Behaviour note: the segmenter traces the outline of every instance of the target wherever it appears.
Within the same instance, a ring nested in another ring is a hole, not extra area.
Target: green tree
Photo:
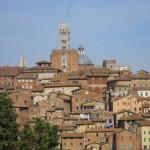
[[[45,121],[40,119],[36,119],[35,122],[35,124],[33,128],[31,128],[29,124],[25,125],[23,130],[21,131],[19,140],[20,139],[19,143],[20,147],[21,150],[55,150],[58,144],[58,127],[49,123]]]
[[[35,135],[33,130],[29,124],[25,124],[27,125],[24,125],[24,129],[20,132],[19,143],[19,149],[24,150],[31,150],[35,149]]]
[[[55,148],[59,143],[58,142],[59,138],[58,133],[58,127],[54,125],[50,124],[47,124],[48,136],[49,137],[48,141],[49,141],[48,145],[48,149],[55,149]]]
[[[17,148],[17,144],[18,130],[18,126],[16,122],[16,120],[17,116],[15,111],[13,107],[12,101],[7,97],[8,96],[4,94],[0,94],[0,150],[16,150]]]
[[[36,150],[54,150],[58,144],[58,127],[49,123],[44,121],[45,120],[37,119],[36,120],[34,130],[35,130],[36,144]]]
[[[35,138],[36,144],[36,150],[43,150],[41,149],[46,150],[47,150],[48,144],[48,134],[46,129],[46,125],[44,121],[40,119],[36,119],[34,130],[35,131],[35,135],[36,139]]]

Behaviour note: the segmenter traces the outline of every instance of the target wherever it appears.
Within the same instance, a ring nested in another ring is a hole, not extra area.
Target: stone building
[[[112,103],[113,103],[113,112],[117,113],[116,112],[124,111],[124,110],[133,112],[138,113],[142,113],[142,106],[146,104],[149,104],[150,103],[149,99],[150,101],[150,98],[144,97],[140,97],[136,94],[131,94],[121,97],[116,98]]]
[[[84,138],[84,133],[63,133],[61,136],[61,144],[62,142],[61,147],[61,149],[64,150],[72,150],[70,149],[75,150],[83,150],[84,148],[85,143],[83,142],[85,141]]]
[[[101,150],[140,150],[140,138],[137,133],[132,131],[126,130],[121,130],[119,131],[118,131],[109,136],[106,137],[106,141],[105,142],[101,144]]]
[[[138,132],[137,132],[139,135],[141,140],[140,141],[140,148],[143,150],[149,150],[150,148],[150,121],[143,120],[145,121],[140,121],[136,124],[138,124]]]
[[[142,70],[138,71],[135,75],[134,73],[131,77],[132,81],[130,87],[150,87],[150,73],[146,71]]]
[[[22,69],[18,67],[4,66],[5,67],[0,67],[0,86],[4,88],[8,88],[8,87],[10,88],[11,87],[15,88],[16,86],[16,79],[17,81],[16,77],[20,74],[21,71],[22,73]]]
[[[104,60],[103,62],[103,66],[104,68],[108,68],[113,70],[117,70],[117,61],[114,59],[110,60]]]
[[[31,73],[24,72],[20,73],[17,77],[17,88],[20,88],[26,90],[32,90],[35,86],[37,82],[37,73]]]
[[[8,97],[12,100],[13,104],[13,106],[15,109],[18,116],[17,121],[19,125],[19,128],[22,129],[25,124],[29,121],[29,107],[32,102],[31,101],[31,92],[22,90],[16,90],[18,91],[14,91],[14,92],[9,94]]]

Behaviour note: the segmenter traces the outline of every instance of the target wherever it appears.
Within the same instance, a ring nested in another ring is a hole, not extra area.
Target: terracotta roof
[[[150,79],[150,74],[146,74],[138,73],[133,75],[130,77],[133,79]]]
[[[87,80],[89,78],[82,76],[71,76],[73,77],[68,77],[68,80]]]
[[[143,117],[142,117],[137,114],[133,114],[133,115],[124,116],[119,119],[120,120],[130,121],[130,120],[134,121],[132,120],[143,120]]]
[[[92,125],[93,123],[93,121],[85,120],[81,120],[75,123],[78,125]]]
[[[119,128],[100,128],[98,129],[88,129],[85,131],[86,133],[99,132],[117,132],[123,130]]]
[[[17,67],[5,66],[4,67],[0,67],[0,77],[8,77],[13,76],[14,77],[18,75],[21,71],[22,70]]]
[[[150,126],[150,121],[144,120],[142,121],[138,121],[138,123],[137,121],[138,125],[143,126]]]
[[[65,116],[64,120],[69,120],[67,121],[71,120],[76,121],[79,119],[75,118],[69,118],[71,117],[67,118]]]
[[[102,73],[100,74],[94,74],[90,73],[92,74],[85,74],[86,77],[102,77],[100,76],[108,77],[110,75]]]
[[[83,91],[81,90],[86,91],[97,93],[95,90],[90,89],[81,87],[82,88],[73,90],[74,92],[77,91]]]
[[[44,66],[43,67],[37,66],[33,66],[35,67],[24,69],[23,72],[26,73],[37,73],[50,72],[60,72],[61,70],[57,68],[50,67]]]
[[[118,81],[131,81],[131,78],[125,77],[116,77],[115,79],[111,80],[107,81],[109,82]]]
[[[95,119],[91,121],[95,122],[106,122],[108,120],[106,119]]]
[[[49,83],[44,85],[45,88],[58,87],[80,87],[82,85],[78,84],[74,84],[68,83],[69,84],[65,83],[67,84],[55,83],[51,84]]]
[[[62,127],[64,128],[60,128],[59,130],[66,131],[73,131],[75,129],[71,127]]]
[[[37,77],[37,73],[21,73],[18,77],[17,75],[17,79],[36,79]]]
[[[93,67],[95,68],[85,69],[80,70],[81,73],[81,71],[85,73],[99,74],[103,74],[101,73],[108,74],[112,74],[116,73],[115,74],[120,72],[118,71],[112,70],[108,68],[103,68],[97,67],[99,68]]]
[[[150,107],[150,103],[146,103],[142,105],[142,107],[147,108],[149,108]]]
[[[82,133],[65,133],[61,134],[61,137],[64,138],[83,138],[84,136],[84,134]]]

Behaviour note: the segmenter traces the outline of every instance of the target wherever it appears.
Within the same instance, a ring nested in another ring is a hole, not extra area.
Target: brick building
[[[76,50],[74,49],[63,49],[59,50],[53,50],[51,54],[51,59],[52,67],[61,69],[66,72],[66,71],[69,72],[77,71],[79,68],[79,56]]]

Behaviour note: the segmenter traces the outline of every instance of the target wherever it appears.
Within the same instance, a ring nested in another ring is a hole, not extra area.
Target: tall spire
[[[62,49],[69,49],[70,47],[70,29],[68,24],[66,23],[62,23],[61,25],[60,23],[59,30],[59,48]]]
[[[19,67],[26,68],[27,66],[26,60],[25,60],[24,56],[21,56],[19,64]]]

